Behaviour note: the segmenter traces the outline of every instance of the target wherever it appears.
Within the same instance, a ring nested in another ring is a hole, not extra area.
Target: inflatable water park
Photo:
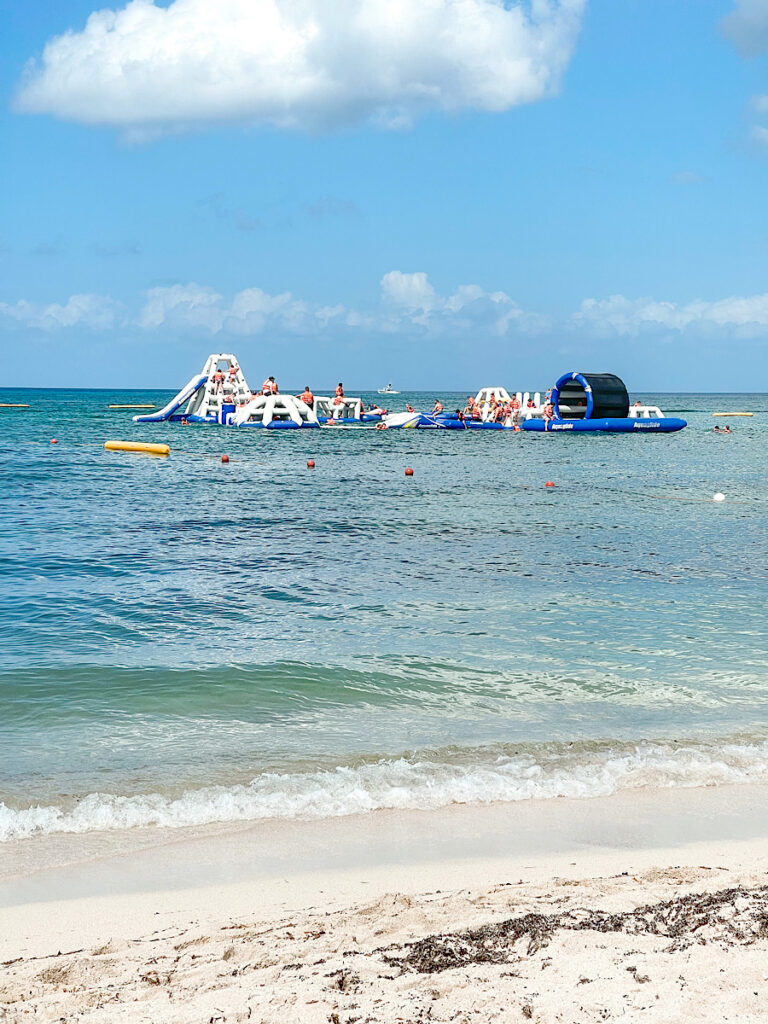
[[[370,427],[381,430],[400,429],[528,431],[547,433],[665,433],[678,431],[687,426],[686,420],[665,416],[657,406],[631,403],[625,383],[614,374],[575,372],[563,374],[548,392],[511,392],[502,386],[484,386],[463,410],[445,411],[438,400],[431,412],[418,411],[407,404],[405,411],[390,411],[376,405],[366,410],[361,398],[347,396],[340,383],[332,396],[315,396],[308,388],[299,396],[280,393],[273,377],[267,378],[258,391],[251,390],[236,357],[230,353],[212,353],[201,370],[162,409],[132,417],[135,423],[172,422],[191,424],[217,424],[233,428],[300,429],[342,426]]]

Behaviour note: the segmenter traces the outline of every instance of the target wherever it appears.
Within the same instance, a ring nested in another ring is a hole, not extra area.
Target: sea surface
[[[0,411],[0,842],[42,834],[279,818],[336,816],[385,808],[432,808],[457,803],[597,796],[628,789],[768,782],[768,395],[640,395],[690,423],[679,435],[586,435],[338,429],[280,432],[131,422],[131,412],[108,411],[109,403],[166,402],[168,391],[3,391],[0,402],[30,402],[31,409]],[[104,451],[106,438],[168,442],[169,459]],[[750,409],[753,419],[732,419],[732,437],[713,434],[713,410]],[[390,397],[390,409],[433,406],[434,393]],[[464,396],[442,394],[448,409]]]

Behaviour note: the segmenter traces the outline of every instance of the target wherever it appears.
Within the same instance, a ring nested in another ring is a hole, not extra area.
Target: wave
[[[435,809],[453,804],[479,804],[537,799],[598,797],[640,788],[693,787],[768,782],[768,742],[734,742],[719,744],[648,743],[587,749],[569,747],[544,750],[537,754],[497,755],[458,764],[442,760],[397,758],[359,765],[297,773],[263,773],[247,784],[206,786],[173,796],[158,793],[123,795],[93,792],[69,807],[55,805],[14,808],[0,802],[0,842],[46,834],[103,832],[141,827],[178,828],[216,823],[270,819],[322,819],[389,809]]]

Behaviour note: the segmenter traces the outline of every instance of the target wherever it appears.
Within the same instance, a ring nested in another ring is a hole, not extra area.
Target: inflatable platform
[[[184,388],[163,408],[150,414],[133,416],[134,422],[141,423],[185,420],[191,423],[226,423],[226,416],[234,412],[237,406],[250,400],[251,393],[244,376],[234,355],[227,353],[216,353],[209,355],[201,373],[192,378]]]
[[[361,398],[315,398],[312,408],[293,395],[252,393],[235,356],[230,353],[212,353],[208,357],[201,372],[193,377],[164,408],[148,414],[133,416],[135,423],[161,422],[216,423],[227,426],[281,429],[316,428],[326,422],[354,425],[379,423],[385,410],[376,409],[363,412]]]
[[[686,420],[664,416],[658,407],[638,405],[630,407],[628,392],[623,381],[615,375],[572,372],[560,377],[552,389],[550,399],[552,415],[537,419],[527,419],[521,425],[522,430],[539,432],[566,433],[598,432],[605,433],[665,433],[679,431],[688,425]]]

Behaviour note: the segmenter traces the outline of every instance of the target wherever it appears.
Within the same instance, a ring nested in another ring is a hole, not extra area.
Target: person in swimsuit
[[[434,405],[433,414],[436,414],[442,412],[444,407],[443,406],[439,399],[436,399]]]

